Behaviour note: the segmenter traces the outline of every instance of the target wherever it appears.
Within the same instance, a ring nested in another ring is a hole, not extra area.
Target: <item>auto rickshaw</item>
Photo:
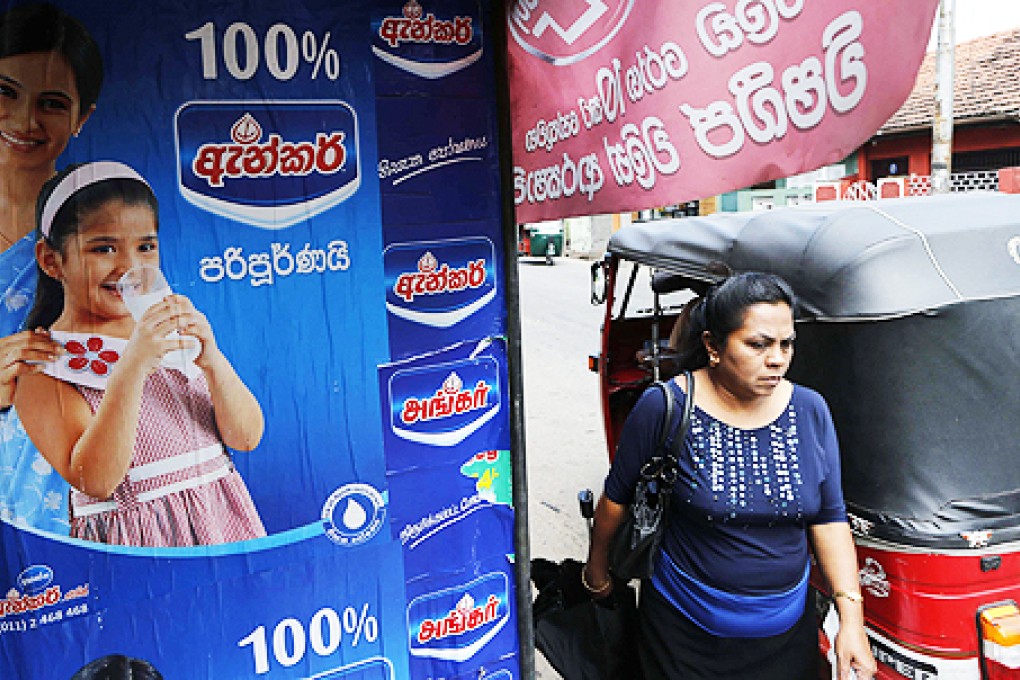
[[[564,240],[562,223],[557,220],[530,224],[523,224],[519,226],[518,237],[518,256],[544,257],[546,264],[551,265],[555,262],[553,258],[563,254]]]
[[[753,213],[735,213],[650,222],[626,227],[612,236],[605,261],[593,264],[593,301],[606,304],[601,351],[591,364],[599,373],[607,442],[612,456],[622,423],[637,398],[653,379],[670,376],[671,349],[664,343],[685,300],[722,278],[722,271],[769,271],[784,277],[798,294],[797,346],[789,378],[820,391],[832,410],[841,449],[843,489],[857,548],[867,630],[881,679],[1000,679],[1020,677],[1020,361],[1020,195],[977,193],[858,202],[827,202]],[[814,573],[812,588],[819,615],[823,677],[830,678],[831,643],[839,622],[823,581]]]

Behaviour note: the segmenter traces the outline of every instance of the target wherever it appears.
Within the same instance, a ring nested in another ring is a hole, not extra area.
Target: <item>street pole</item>
[[[940,0],[939,15],[938,42],[936,61],[936,84],[932,155],[931,186],[932,194],[942,194],[951,192],[951,175],[953,120],[953,94],[955,75],[955,0]]]
[[[494,35],[499,147],[502,228],[504,279],[507,313],[507,341],[512,484],[512,503],[514,510],[514,543],[515,609],[517,613],[519,674],[512,676],[523,680],[535,680],[535,634],[532,614],[531,557],[526,466],[520,300],[517,261],[517,226],[513,197],[513,171],[511,155],[509,71],[507,60],[507,21],[509,0],[491,0],[491,24],[485,28]]]

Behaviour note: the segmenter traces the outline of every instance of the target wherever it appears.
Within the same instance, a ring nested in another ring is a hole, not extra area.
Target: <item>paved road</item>
[[[590,261],[557,257],[555,266],[547,266],[537,259],[522,259],[519,265],[527,468],[529,493],[531,556],[560,560],[566,557],[585,558],[587,547],[587,529],[578,512],[577,491],[585,486],[599,492],[608,467],[599,401],[597,377],[587,369],[587,356],[598,351],[599,333],[604,307],[589,304]],[[536,654],[536,679],[549,680],[559,679],[540,653]]]

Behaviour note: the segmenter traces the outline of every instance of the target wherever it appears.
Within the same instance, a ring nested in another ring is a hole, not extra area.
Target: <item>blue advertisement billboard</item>
[[[168,678],[326,678],[369,680],[518,677],[505,282],[491,6],[474,0],[255,3],[184,0],[152,3],[65,0],[52,3],[0,3],[0,222],[7,246],[0,259],[0,281],[6,289],[0,330],[17,348],[46,340],[60,345],[56,353],[12,363],[15,378],[0,370],[0,446],[0,678],[84,678],[113,665],[148,667]],[[141,264],[160,268],[174,296],[133,311],[129,274]],[[98,188],[132,185],[143,198],[99,198]],[[195,350],[175,366],[169,361],[171,344]],[[46,285],[63,290],[55,305]],[[6,198],[31,193],[19,206]]]

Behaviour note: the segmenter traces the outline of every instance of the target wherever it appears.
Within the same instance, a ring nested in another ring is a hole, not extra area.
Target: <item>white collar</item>
[[[110,375],[115,369],[127,344],[127,340],[99,334],[58,331],[51,331],[50,336],[65,347],[65,352],[55,360],[43,364],[43,373],[69,383],[104,390]]]

